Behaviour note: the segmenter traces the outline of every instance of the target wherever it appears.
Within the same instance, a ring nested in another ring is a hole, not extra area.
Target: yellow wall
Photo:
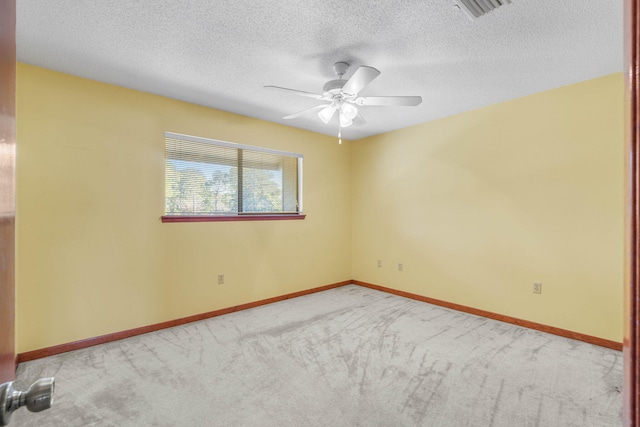
[[[17,349],[18,353],[187,316],[350,279],[351,275],[350,146],[337,144],[336,139],[288,127],[58,73],[20,63],[17,70],[18,121],[17,187]],[[161,224],[164,203],[164,131],[175,132],[300,153],[304,155],[304,205],[307,218],[302,221],[275,221]],[[217,273],[225,273],[225,285],[217,285]]]
[[[17,84],[18,108],[17,353],[160,322],[345,280],[352,278],[613,340],[622,340],[623,192],[623,78],[619,73],[339,146],[334,138],[58,73],[18,63]],[[305,155],[304,194],[306,221],[280,221],[162,224],[159,219],[164,207],[164,130],[301,153]],[[531,294],[532,281],[543,281],[543,295]],[[225,273],[226,285],[216,285],[217,273]],[[404,263],[404,272],[397,272],[397,262]]]
[[[621,342],[622,338],[623,222],[623,75],[614,74],[442,119],[352,143],[353,274],[355,279]],[[537,296],[530,291],[534,280],[543,282],[543,293]],[[398,262],[404,263],[404,272],[397,271]],[[376,268],[377,259],[383,260],[383,268]]]

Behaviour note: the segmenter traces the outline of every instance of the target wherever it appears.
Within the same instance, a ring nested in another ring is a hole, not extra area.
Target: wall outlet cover
[[[540,294],[542,293],[542,283],[540,282],[533,282],[533,287],[532,289],[533,293]]]

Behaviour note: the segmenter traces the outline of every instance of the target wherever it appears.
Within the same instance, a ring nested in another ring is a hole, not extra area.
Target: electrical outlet
[[[533,282],[532,291],[533,293],[540,294],[542,293],[542,283],[540,282]]]
[[[403,271],[403,263],[398,263],[398,271]]]
[[[377,267],[380,268],[382,267],[382,260],[377,260]]]
[[[224,284],[224,274],[218,274],[218,284]]]

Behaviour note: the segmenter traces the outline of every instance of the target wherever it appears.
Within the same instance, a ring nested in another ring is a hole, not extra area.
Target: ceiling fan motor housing
[[[336,80],[331,80],[326,83],[323,87],[323,93],[328,94],[334,95],[337,94],[342,91],[342,89],[346,83],[347,81],[348,80],[338,79],[334,79]]]

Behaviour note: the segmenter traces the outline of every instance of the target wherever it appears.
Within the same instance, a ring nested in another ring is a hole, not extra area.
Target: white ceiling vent
[[[462,10],[472,19],[476,19],[488,13],[501,6],[511,3],[511,0],[454,0],[458,7]]]

